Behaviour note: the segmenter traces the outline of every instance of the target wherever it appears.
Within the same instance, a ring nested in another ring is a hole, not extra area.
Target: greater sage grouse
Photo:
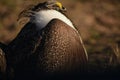
[[[43,75],[65,74],[65,73],[81,71],[83,70],[87,62],[87,58],[88,59],[86,51],[80,35],[78,31],[70,20],[70,19],[66,17],[64,13],[66,10],[62,5],[60,2],[54,1],[45,1],[47,2],[40,3],[28,9],[21,12],[19,16],[29,17],[31,19],[30,20],[22,29],[18,35],[4,50],[6,54],[7,63],[8,67],[8,72],[10,72],[12,67],[13,72],[9,74],[16,74],[14,75],[15,77],[18,76],[33,77],[33,75],[38,76],[36,77]]]

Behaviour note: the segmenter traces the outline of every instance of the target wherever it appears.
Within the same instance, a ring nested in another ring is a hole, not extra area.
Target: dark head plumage
[[[42,2],[44,3],[39,3],[35,5],[28,7],[30,8],[25,9],[19,14],[18,19],[18,20],[22,17],[28,17],[32,16],[35,12],[37,12],[41,10],[56,10],[62,13],[66,12],[66,8],[62,6],[63,5],[59,2],[54,0],[49,0],[51,1]]]
[[[32,11],[37,11],[44,10],[51,9],[64,12],[65,10],[66,12],[66,8],[64,8],[60,2],[56,1],[45,1],[47,2],[37,4],[37,5],[32,8]]]

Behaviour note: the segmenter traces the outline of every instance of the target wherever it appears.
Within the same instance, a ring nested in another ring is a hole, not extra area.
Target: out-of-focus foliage
[[[15,8],[15,4],[16,6],[15,1],[16,0],[0,0],[0,3],[7,6],[11,8]]]

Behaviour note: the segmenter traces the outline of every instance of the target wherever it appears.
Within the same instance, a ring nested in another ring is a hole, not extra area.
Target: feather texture
[[[44,33],[42,35],[42,39],[41,43],[38,48],[36,53],[38,54],[37,63],[38,61],[37,65],[39,66],[38,68],[44,72],[52,73],[57,72],[68,72],[75,71],[85,68],[83,67],[87,62],[87,57],[84,47],[83,49],[83,45],[79,37],[80,36],[75,30],[65,23],[58,19],[53,19],[43,30]]]

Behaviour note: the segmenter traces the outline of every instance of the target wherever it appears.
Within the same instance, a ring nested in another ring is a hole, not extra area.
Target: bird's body
[[[78,70],[83,69],[83,65],[84,67],[87,61],[86,55],[84,50],[83,46],[79,46],[82,45],[81,40],[80,42],[79,34],[77,34],[76,30],[75,30],[69,26],[65,23],[60,20],[56,19],[53,19],[44,30],[45,31],[43,35],[42,34],[43,38],[43,39],[41,43],[43,43],[39,46],[38,47],[37,52],[36,52],[38,55],[37,65],[38,65],[40,69],[41,67],[41,71],[50,73],[59,72],[63,73],[66,72],[70,72],[74,71],[73,72]],[[59,28],[58,26],[59,24]]]
[[[40,10],[36,12],[31,16],[30,15],[30,20],[22,29],[16,38],[6,47],[5,51],[7,60],[8,68],[12,68],[11,67],[15,70],[15,75],[18,74],[17,76],[21,75],[25,74],[24,75],[28,74],[33,75],[34,72],[36,77],[36,75],[40,76],[40,74],[48,74],[61,73],[72,72],[80,70],[82,70],[87,62],[87,54],[82,41],[79,33],[70,20],[63,14],[58,10],[60,8],[59,7],[54,9],[53,7],[47,8],[46,6],[50,6],[48,4],[44,3],[40,4]],[[33,9],[34,12],[35,8],[35,6]],[[41,5],[45,5],[43,6],[41,8]],[[38,8],[38,4],[36,7]],[[44,6],[45,7],[45,11],[44,8]],[[49,2],[48,3],[51,5]],[[60,9],[61,10],[62,6]]]

